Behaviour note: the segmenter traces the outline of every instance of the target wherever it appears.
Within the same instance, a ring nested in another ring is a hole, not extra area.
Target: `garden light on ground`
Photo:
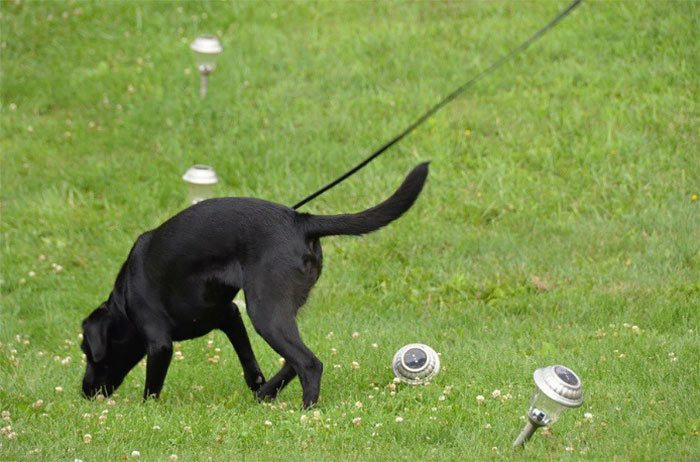
[[[392,366],[395,376],[402,382],[413,385],[425,384],[440,371],[440,359],[437,353],[429,346],[422,344],[408,344],[400,349],[395,355],[392,362]]]
[[[214,185],[219,181],[214,170],[212,167],[204,165],[194,165],[183,175],[182,179],[188,183],[189,187],[189,201],[192,205],[208,198],[212,197]]]
[[[195,64],[202,77],[201,81],[200,96],[202,99],[206,96],[208,88],[208,77],[215,70],[217,55],[224,50],[218,38],[212,35],[202,35],[194,40],[190,46],[195,55]]]
[[[575,373],[564,366],[557,365],[538,369],[534,372],[534,378],[536,389],[531,399],[530,406],[527,412],[528,421],[514,443],[513,447],[522,446],[534,433],[539,427],[548,426],[555,422],[568,407],[579,407],[583,402],[582,388],[581,381]]]

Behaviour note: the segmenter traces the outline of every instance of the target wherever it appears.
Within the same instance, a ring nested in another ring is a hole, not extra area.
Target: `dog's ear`
[[[89,351],[93,362],[98,363],[105,359],[107,352],[107,341],[109,329],[111,323],[111,319],[106,309],[101,307],[93,312],[83,323],[84,336],[84,340]]]

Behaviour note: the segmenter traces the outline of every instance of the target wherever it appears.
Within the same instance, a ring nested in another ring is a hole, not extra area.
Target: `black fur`
[[[272,398],[298,374],[302,383],[304,406],[311,406],[318,401],[323,363],[303,344],[296,325],[295,316],[322,271],[322,252],[319,238],[330,235],[358,235],[371,232],[395,220],[411,207],[421,190],[428,173],[428,163],[414,167],[395,194],[379,205],[360,213],[330,216],[303,214],[282,205],[253,198],[216,198],[201,202],[179,213],[154,230],[144,233],[138,238],[120,271],[109,299],[83,321],[84,338],[81,346],[87,357],[87,366],[82,388],[85,395],[91,397],[99,393],[110,395],[143,356],[148,355],[144,398],[160,395],[172,354],[172,342],[202,336],[214,329],[221,329],[233,344],[242,365],[246,382],[260,399]],[[286,362],[278,374],[266,382],[255,358],[238,309],[232,300],[241,288],[246,298],[247,311],[255,329]]]

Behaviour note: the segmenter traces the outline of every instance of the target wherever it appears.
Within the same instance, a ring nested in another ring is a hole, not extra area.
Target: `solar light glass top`
[[[195,58],[195,63],[200,73],[205,74],[212,73],[216,66],[217,55],[223,51],[223,48],[218,38],[212,35],[204,35],[195,39],[189,48],[194,52]]]

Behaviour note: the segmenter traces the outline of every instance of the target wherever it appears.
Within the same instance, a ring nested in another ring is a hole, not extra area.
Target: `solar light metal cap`
[[[392,368],[395,375],[398,379],[404,383],[412,385],[422,385],[427,383],[433,376],[437,375],[440,369],[440,359],[437,353],[429,346],[422,344],[415,343],[406,345],[397,351],[393,359],[392,364]]]
[[[540,390],[552,400],[566,407],[578,407],[582,405],[583,401],[583,392],[581,382],[578,376],[571,370],[566,367],[558,365],[537,369],[533,374],[535,383]]]
[[[197,164],[192,167],[183,175],[182,179],[189,183],[199,185],[212,185],[217,183],[218,179],[214,170],[212,167],[205,165]]]
[[[217,54],[223,51],[223,47],[217,37],[213,35],[203,35],[198,37],[194,40],[190,46],[191,50],[197,53],[212,54]]]

